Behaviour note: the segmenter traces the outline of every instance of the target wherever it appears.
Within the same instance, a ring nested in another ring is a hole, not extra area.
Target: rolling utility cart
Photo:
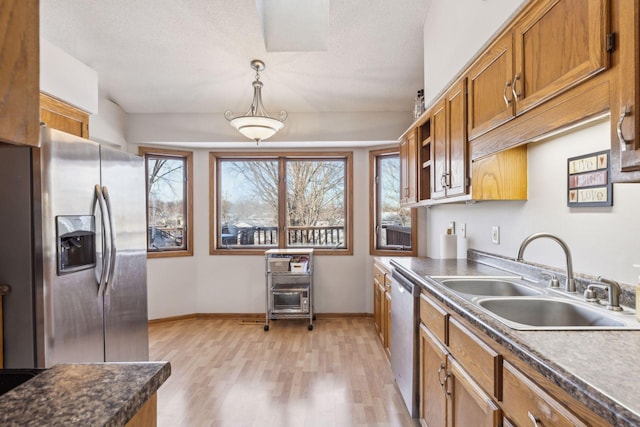
[[[314,310],[313,299],[313,249],[271,249],[265,252],[265,279],[266,287],[265,310],[265,321],[264,330],[268,332],[270,320],[300,318],[309,318],[308,330],[313,330]]]

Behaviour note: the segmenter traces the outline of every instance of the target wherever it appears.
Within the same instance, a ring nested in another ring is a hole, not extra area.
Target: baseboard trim
[[[182,315],[148,320],[149,325],[177,321],[199,319],[209,318],[226,319],[265,320],[265,313],[191,313],[193,314]],[[373,313],[316,313],[316,319],[331,318],[350,318],[373,317]]]

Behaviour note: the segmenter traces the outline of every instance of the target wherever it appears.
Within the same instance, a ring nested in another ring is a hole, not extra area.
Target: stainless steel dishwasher
[[[419,287],[403,276],[394,269],[392,276],[391,305],[391,365],[395,380],[410,414],[414,418],[418,417],[418,364],[419,360],[418,352],[419,304]]]

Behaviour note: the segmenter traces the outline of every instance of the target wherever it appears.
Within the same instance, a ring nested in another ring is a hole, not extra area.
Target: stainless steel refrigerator
[[[4,361],[7,368],[30,367],[49,367],[59,362],[148,361],[148,329],[146,275],[146,235],[144,162],[142,158],[46,127],[41,127],[41,147],[37,148],[0,144],[0,282],[10,285],[11,291],[4,299]]]

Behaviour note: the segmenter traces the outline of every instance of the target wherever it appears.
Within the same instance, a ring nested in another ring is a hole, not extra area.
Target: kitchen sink
[[[502,296],[506,297],[513,296],[534,296],[542,294],[540,290],[511,281],[503,279],[483,278],[457,278],[453,279],[440,280],[441,284],[453,291],[470,295],[495,296]]]
[[[640,330],[640,325],[632,313],[628,312],[617,313],[609,312],[602,307],[594,307],[586,303],[576,301],[553,298],[518,297],[520,298],[485,298],[474,301],[477,305],[513,329],[526,330],[588,330],[597,329],[601,330],[622,329]]]
[[[635,318],[635,311],[626,307],[622,312],[609,311],[602,305],[585,302],[579,295],[568,294],[561,289],[552,289],[516,276],[432,276],[431,279],[436,281],[444,287],[470,302],[489,315],[513,329],[520,330],[640,330],[640,323]]]
[[[42,369],[0,369],[0,395],[4,394],[36,376],[44,370]]]

